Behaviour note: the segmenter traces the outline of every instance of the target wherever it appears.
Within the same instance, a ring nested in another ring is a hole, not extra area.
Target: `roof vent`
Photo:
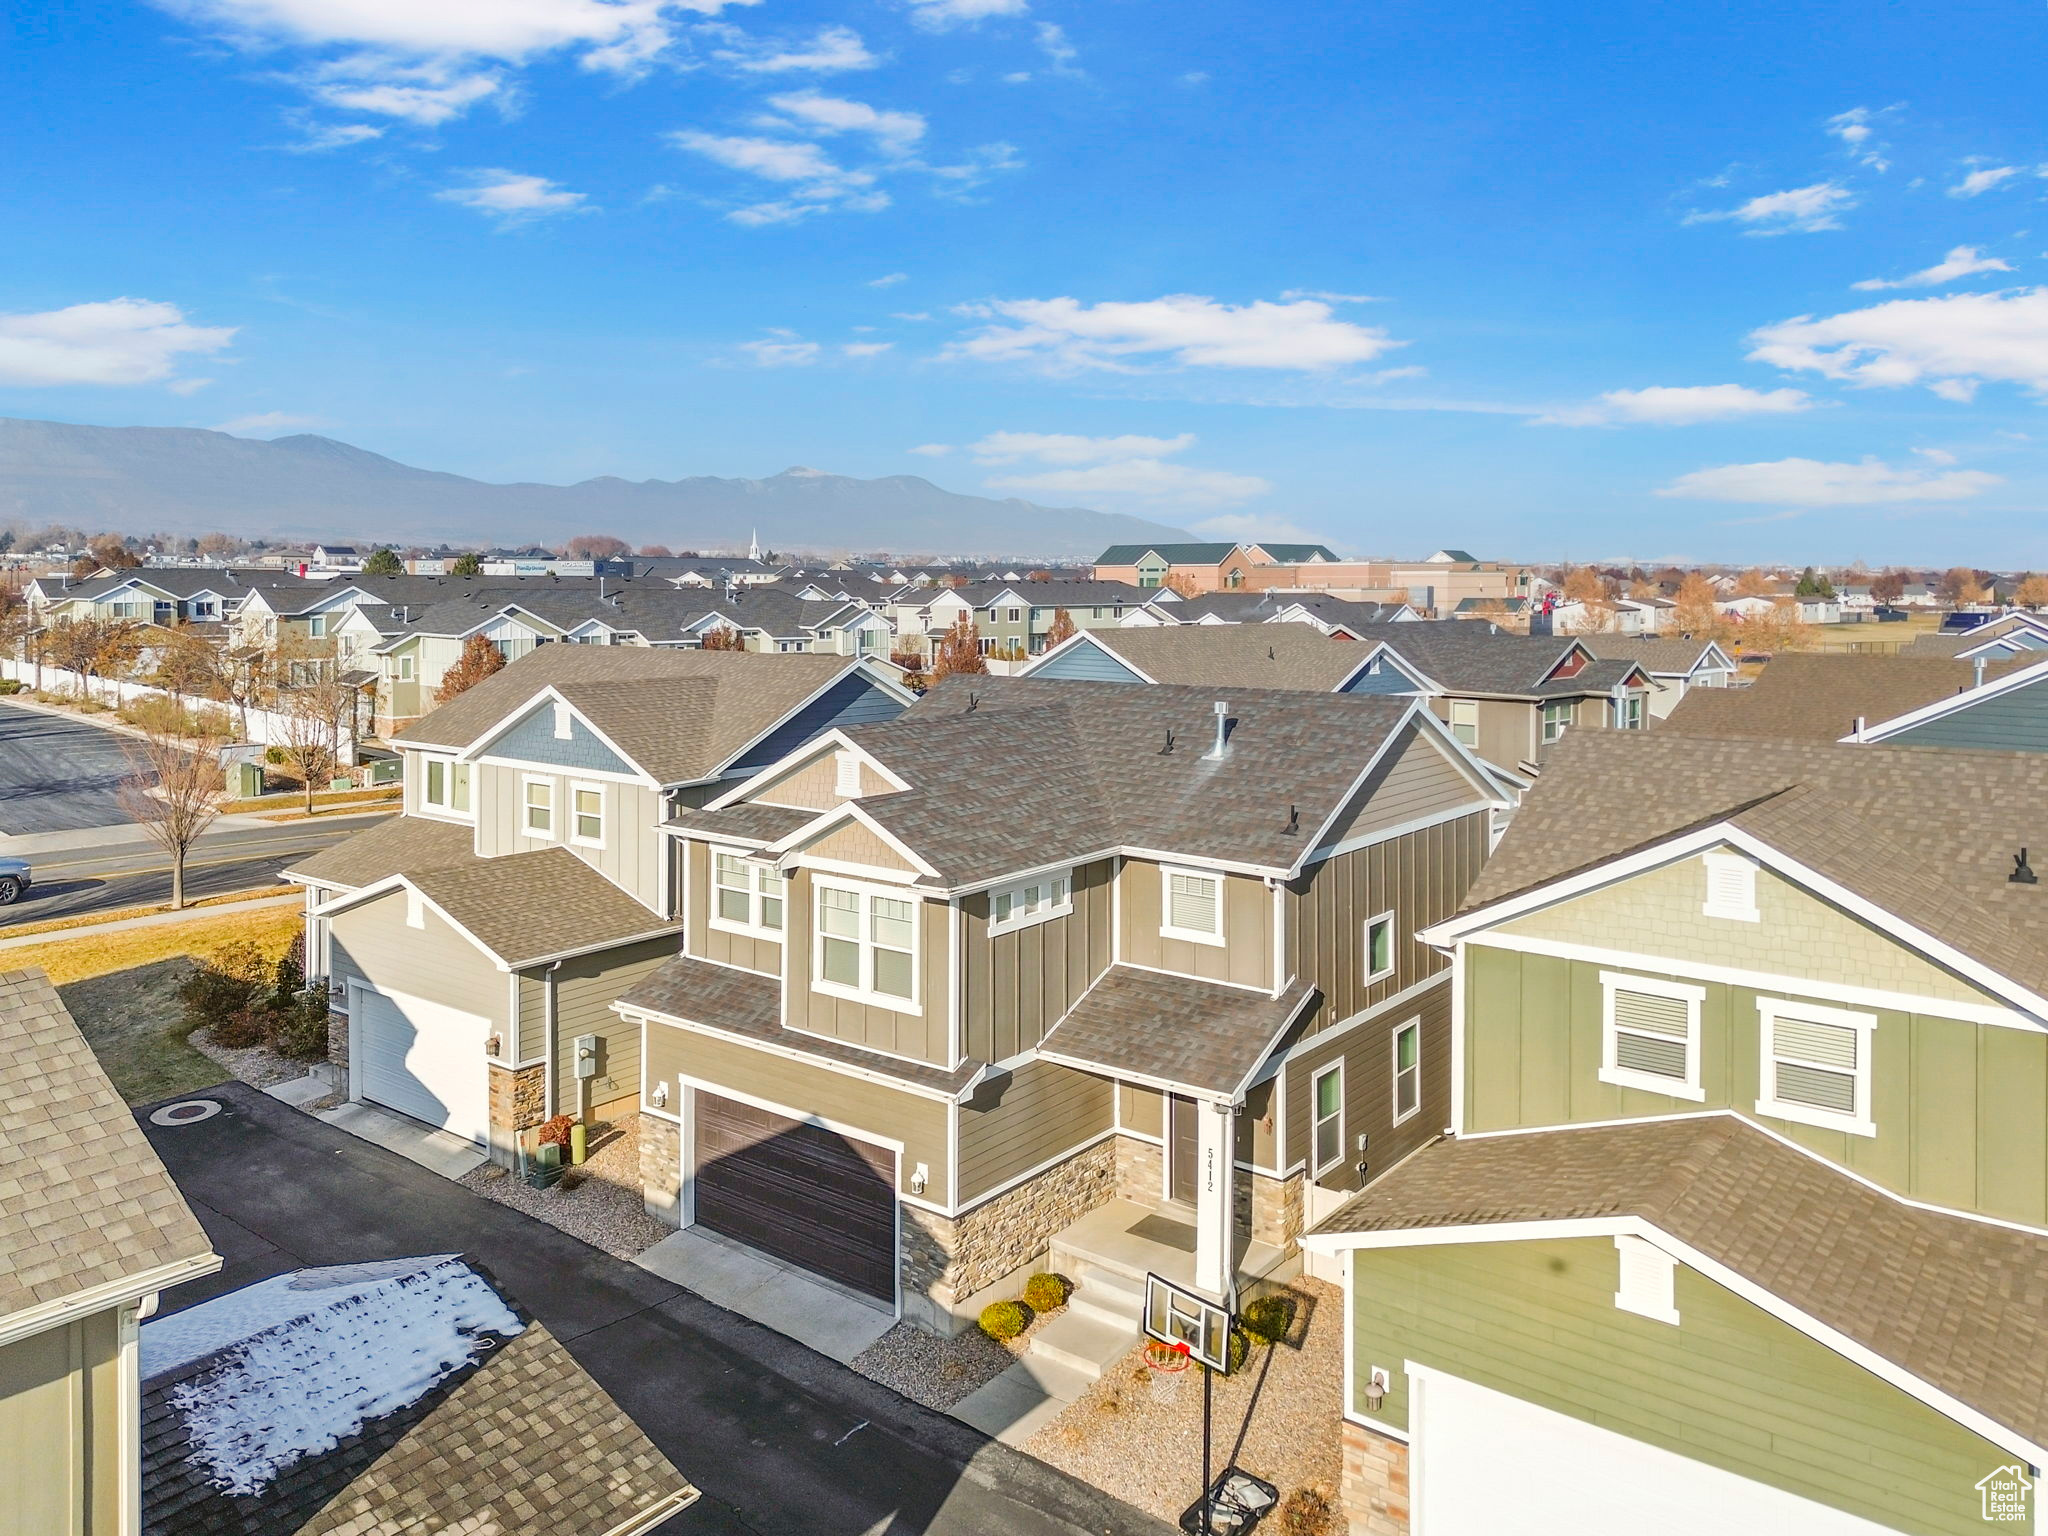
[[[2038,883],[2038,877],[2029,864],[2027,849],[2023,847],[2015,857],[2014,868],[2008,878],[2009,883],[2031,885]]]
[[[1161,755],[1170,755],[1174,749],[1174,732],[1168,727],[1165,732],[1164,746],[1161,751]]]
[[[966,712],[971,713],[977,710],[979,702],[978,694],[971,692],[970,691],[966,708]]]
[[[1973,686],[1980,688],[1984,685],[1987,658],[1981,654],[1973,658],[1974,670],[1974,679]]]
[[[1268,656],[1270,660],[1276,660],[1275,650],[1273,646],[1269,644]]]
[[[1287,821],[1283,831],[1286,835],[1296,835],[1299,830],[1299,813],[1298,806],[1290,803]]]
[[[1227,748],[1228,728],[1228,702],[1219,700],[1213,705],[1216,727],[1214,744],[1210,753],[1205,754],[1205,759],[1219,759],[1225,756]]]

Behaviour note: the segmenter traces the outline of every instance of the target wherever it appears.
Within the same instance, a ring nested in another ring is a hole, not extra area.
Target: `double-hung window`
[[[312,615],[307,622],[307,632],[309,638],[318,639],[326,637],[328,620],[326,615]]]
[[[422,808],[466,816],[470,811],[470,790],[471,766],[444,758],[429,757],[424,760],[421,784]]]
[[[1420,1040],[1421,1024],[1418,1018],[1396,1028],[1392,1036],[1393,1123],[1400,1124],[1420,1109],[1420,1077],[1421,1069]]]
[[[523,782],[522,829],[526,836],[546,838],[554,836],[554,783],[549,779],[529,778]]]
[[[993,890],[990,894],[990,933],[994,935],[1019,929],[1072,912],[1072,886],[1071,869]]]
[[[1451,700],[1449,706],[1449,725],[1454,738],[1467,747],[1476,748],[1479,729],[1479,706],[1476,700]]]
[[[409,683],[415,681],[415,658],[411,655],[403,655],[396,658],[396,681]]]
[[[820,991],[902,1011],[917,1011],[918,900],[870,888],[845,886],[820,880],[816,884],[816,922],[814,984]]]
[[[1615,697],[1613,704],[1614,725],[1616,729],[1629,730],[1639,730],[1643,728],[1644,697],[1640,692],[1628,691]]]
[[[1600,978],[1603,991],[1603,1051],[1599,1078],[1607,1083],[1693,1100],[1705,1099],[1701,1083],[1700,1014],[1706,991],[1701,987],[1657,978],[1602,971]]]
[[[1541,704],[1541,740],[1543,744],[1551,744],[1559,740],[1571,722],[1573,705],[1570,701],[1552,701]]]
[[[714,928],[780,938],[784,927],[784,879],[772,865],[747,859],[738,853],[716,849],[712,850],[714,898],[709,921]]]
[[[591,784],[577,784],[572,786],[572,824],[573,842],[587,846],[602,847],[604,842],[604,797],[601,787]]]
[[[1312,1104],[1313,1176],[1320,1176],[1341,1161],[1344,1154],[1344,1096],[1343,1063],[1339,1060],[1314,1075],[1311,1088]]]
[[[1366,973],[1362,979],[1368,985],[1393,975],[1396,968],[1395,955],[1395,915],[1390,912],[1375,917],[1367,921],[1364,930],[1364,957]]]
[[[1218,873],[1162,866],[1162,936],[1217,946],[1223,945],[1223,879]]]
[[[1877,1019],[1871,1014],[1775,999],[1759,999],[1761,1057],[1758,1113],[1810,1125],[1870,1136],[1876,1133],[1872,1119],[1870,1047]]]

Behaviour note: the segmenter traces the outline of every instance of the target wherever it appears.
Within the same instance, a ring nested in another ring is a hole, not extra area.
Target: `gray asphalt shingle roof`
[[[1084,645],[1098,645],[1157,683],[1212,688],[1285,688],[1332,692],[1364,664],[1370,648],[1302,624],[1230,623],[1089,630]]]
[[[473,857],[474,831],[471,826],[425,817],[399,816],[374,824],[342,842],[317,851],[287,867],[286,875],[355,889],[398,874],[415,874],[429,869],[459,865]]]
[[[1872,726],[1969,689],[1975,682],[1974,662],[1937,657],[1828,653],[1786,653],[1771,660],[1748,688],[1691,690],[1666,719],[1660,729],[1683,734],[1833,742],[1850,734],[1859,716]],[[1983,674],[1987,682],[2048,657],[2030,652],[2019,659],[1988,663]]]
[[[608,947],[679,931],[679,921],[658,916],[569,850],[558,846],[493,859],[471,858],[462,864],[422,871],[407,878],[418,890],[509,967],[516,968],[567,953]]]
[[[1110,967],[1041,1042],[1040,1053],[1066,1064],[1235,1098],[1266,1059],[1282,1033],[1316,995],[1316,988],[1297,979],[1277,998],[1239,987],[1118,965]]]

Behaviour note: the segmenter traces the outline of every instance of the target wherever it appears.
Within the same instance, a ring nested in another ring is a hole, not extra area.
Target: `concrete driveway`
[[[82,722],[15,706],[0,700],[0,834],[15,835],[66,831],[128,823],[131,819],[118,803],[116,788],[132,771],[122,735]]]
[[[299,1113],[241,1084],[208,1090],[225,1112],[197,1124],[170,1128],[141,1124],[227,1263],[222,1273],[165,1294],[167,1313],[275,1273],[302,1267],[459,1250],[482,1264],[590,1370],[705,1496],[661,1529],[668,1536],[702,1532],[843,1536],[930,1532],[938,1536],[1167,1536],[1170,1527],[942,1415],[930,1412],[783,1337],[714,1307],[686,1290]]]

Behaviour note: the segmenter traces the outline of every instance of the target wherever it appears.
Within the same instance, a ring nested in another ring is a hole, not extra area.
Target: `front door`
[[[1169,1100],[1169,1196],[1173,1201],[1193,1206],[1197,1198],[1197,1146],[1198,1106],[1192,1098],[1172,1095]]]

